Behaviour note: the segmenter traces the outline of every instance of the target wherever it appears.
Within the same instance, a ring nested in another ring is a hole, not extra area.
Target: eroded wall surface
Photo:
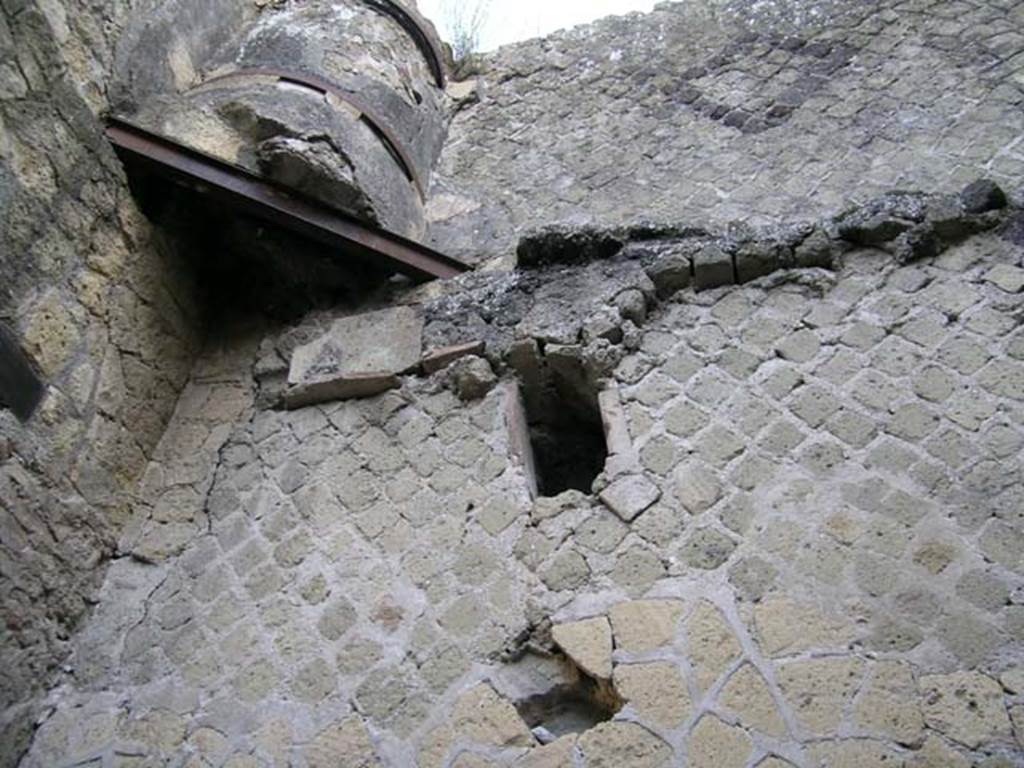
[[[0,409],[0,703],[5,712],[1,752],[8,761],[31,729],[35,710],[14,708],[45,687],[68,650],[68,643],[94,597],[107,562],[116,555],[116,536],[131,512],[130,494],[170,416],[198,345],[197,318],[188,277],[136,207],[117,161],[104,141],[99,113],[106,105],[106,74],[112,66],[113,45],[128,8],[122,3],[11,2],[0,15],[0,318],[31,358],[47,390],[32,420],[20,423],[9,410]]]
[[[128,521],[162,508],[150,477],[159,472],[160,442],[205,336],[201,298],[210,286],[198,285],[192,266],[204,261],[205,238],[166,215],[160,231],[140,212],[122,169],[102,134],[108,114],[134,116],[144,104],[192,90],[210,71],[269,63],[297,67],[303,64],[286,53],[303,34],[279,22],[278,5],[244,0],[68,3],[58,1],[4,3],[0,26],[0,319],[41,379],[46,395],[31,418],[20,422],[10,410],[0,407],[0,598],[4,629],[0,639],[1,762],[12,763],[24,747],[36,720],[37,697],[60,673],[71,639],[94,601],[108,565],[130,555],[118,543]],[[315,49],[330,62],[322,68],[354,78],[354,87],[375,93],[392,126],[405,129],[425,179],[444,135],[444,103],[440,92],[412,93],[411,86],[426,78],[424,56],[395,20],[364,5],[340,4],[320,23],[323,38]],[[363,126],[379,162],[416,201],[414,220],[422,220],[422,202],[383,145]],[[225,423],[213,437],[170,434],[166,440],[196,440],[216,452],[238,411],[228,406],[216,416]],[[346,104],[328,104],[324,93],[303,93],[301,112],[347,110]],[[347,23],[363,31],[366,46],[325,53],[322,49],[351,36]],[[438,121],[421,126],[410,114],[423,101]],[[244,42],[240,34],[255,25],[265,36]],[[201,119],[192,113],[191,132],[203,139]],[[398,89],[382,95],[373,75]],[[285,130],[288,140],[301,141],[302,132]],[[183,524],[179,538],[195,532]]]

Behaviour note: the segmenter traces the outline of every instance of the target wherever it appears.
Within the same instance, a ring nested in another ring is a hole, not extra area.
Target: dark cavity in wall
[[[581,362],[573,356],[544,356],[538,351],[538,358],[527,373],[520,371],[524,403],[538,491],[542,496],[551,497],[571,489],[590,494],[594,481],[603,469],[608,456],[608,451],[597,398],[597,388],[588,380]]]
[[[534,733],[544,742],[553,741],[563,736],[582,733],[604,722],[611,720],[624,704],[606,681],[597,681],[584,674],[569,661],[563,660],[564,671],[562,681],[547,690],[515,703],[517,711]]]
[[[0,322],[0,408],[8,408],[22,421],[28,421],[42,399],[45,388],[13,334],[4,324]]]
[[[192,270],[199,289],[199,298],[208,322],[215,323],[227,317],[256,316],[287,323],[312,309],[357,301],[389,279],[389,272],[358,261],[310,239],[237,212],[189,188],[167,182],[163,179],[134,169],[129,178],[132,191],[142,210],[156,225],[168,247],[182,262],[182,267]]]

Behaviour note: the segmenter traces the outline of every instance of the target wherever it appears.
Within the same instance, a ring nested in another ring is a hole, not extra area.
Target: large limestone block
[[[656,663],[618,665],[614,671],[614,685],[619,695],[633,707],[641,718],[659,727],[670,730],[679,727],[691,713],[691,700],[686,684],[676,664],[671,662],[654,662]]]
[[[598,679],[610,679],[612,670],[612,633],[608,620],[604,617],[596,618],[553,626],[552,635],[555,642],[586,674]]]
[[[617,604],[610,612],[610,618],[614,633],[616,647],[629,653],[642,653],[673,644],[680,619],[684,611],[683,603],[675,600],[641,600]]]
[[[946,675],[927,675],[920,679],[925,723],[932,729],[972,749],[994,741],[1009,741],[1012,737],[1012,726],[1006,710],[1002,689],[996,681],[980,673],[961,671]]]
[[[292,356],[285,399],[287,406],[293,408],[334,400],[372,396],[398,386],[398,376],[416,368],[421,360],[423,319],[415,309],[408,307],[397,307],[336,320],[327,332],[310,343],[296,349]]]
[[[512,704],[497,693],[490,685],[480,684],[463,694],[456,704],[452,719],[455,735],[473,743],[503,747],[533,747],[536,743],[528,727]]]

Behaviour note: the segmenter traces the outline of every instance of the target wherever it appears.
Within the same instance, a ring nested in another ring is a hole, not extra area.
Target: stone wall
[[[33,417],[21,422],[11,411],[0,407],[0,606],[4,623],[0,646],[0,762],[14,762],[33,726],[37,704],[24,706],[52,681],[110,563],[127,557],[118,544],[127,523],[153,508],[162,513],[151,478],[160,476],[160,442],[202,343],[204,319],[192,266],[204,263],[203,241],[186,231],[156,230],[138,209],[119,162],[102,136],[107,112],[134,114],[142,104],[193,88],[200,77],[219,67],[268,63],[250,44],[241,55],[242,32],[256,28],[282,43],[270,18],[280,16],[267,3],[232,0],[220,2],[46,2],[5,2],[0,22],[0,318],[6,335],[22,348],[46,392]],[[393,20],[360,4],[336,4],[339,20],[364,29],[372,46],[353,58],[351,46],[337,44],[354,33],[345,23],[327,28],[318,50],[327,57],[326,73],[345,75],[404,132],[425,180],[438,154],[445,126],[446,103],[439,89],[418,85],[430,79],[421,51]],[[411,234],[422,232],[422,200],[376,137],[368,134],[362,145],[347,148],[361,162],[384,167],[405,185],[409,211],[393,224]],[[410,117],[421,106],[434,120]],[[228,422],[237,414],[231,409],[219,414]],[[397,91],[383,95],[380,80]],[[164,442],[185,439],[172,432]],[[198,495],[208,491],[196,478]]]
[[[662,280],[690,233],[638,231],[619,249],[588,248],[599,232],[523,244],[531,264],[514,275],[482,274],[392,297],[424,314],[426,347],[457,341],[444,329],[451,317],[467,317],[462,333],[488,340],[488,356],[505,381],[468,389],[460,373],[482,360],[403,377],[399,388],[374,397],[281,409],[277,375],[294,353],[331,326],[331,317],[312,316],[286,332],[240,329],[203,355],[146,479],[146,499],[122,546],[138,556],[113,565],[95,615],[79,636],[66,682],[50,694],[53,713],[40,727],[23,766],[78,765],[93,760],[209,765],[578,766],[1010,766],[1021,757],[1022,564],[1020,518],[1024,388],[1020,322],[1024,293],[1019,210],[995,210],[984,233],[960,235],[923,259],[904,255],[891,240],[870,249],[829,239],[829,267],[789,265],[741,285],[668,285]],[[591,492],[536,497],[519,443],[514,371],[525,343],[540,350],[540,366],[572,359],[599,365],[611,457]],[[615,719],[567,734],[534,730],[514,706],[577,684],[582,674],[602,691]],[[957,201],[921,196],[920,211],[947,209]],[[885,200],[864,208],[884,231]],[[475,320],[501,306],[515,311]]]
[[[750,20],[742,4],[663,4],[652,16],[605,22],[484,59],[484,72],[474,94],[465,85],[429,208],[438,245],[506,268],[370,295],[360,308],[337,306],[281,329],[247,319],[215,333],[191,367],[189,335],[160,347],[159,362],[173,361],[142,421],[125,374],[125,394],[113,399],[142,427],[136,459],[117,466],[146,470],[131,505],[108,506],[65,483],[51,433],[12,422],[14,455],[1,470],[44,483],[90,526],[86,540],[63,536],[49,505],[46,520],[61,546],[46,545],[41,534],[20,546],[11,585],[12,620],[28,617],[31,630],[72,631],[51,615],[62,604],[32,597],[36,574],[61,573],[60,595],[96,594],[93,613],[76,628],[68,658],[27,633],[8,635],[42,666],[65,659],[56,683],[30,713],[10,709],[6,761],[26,766],[714,766],[716,768],[1017,765],[1024,755],[1024,219],[1021,210],[1020,3],[768,3]],[[523,413],[548,385],[597,408],[607,435],[605,468],[587,490],[544,497],[535,480]],[[347,389],[297,390],[311,345],[327,352],[313,369],[336,383],[351,375],[329,334],[355,314],[400,303],[422,318],[421,364],[353,368],[377,395],[333,400]],[[137,344],[147,316],[103,303],[110,330],[101,322],[81,343],[100,340],[56,374],[50,400],[74,402],[73,370],[113,347],[126,373],[151,347],[120,349],[119,322]],[[106,151],[84,121],[78,167],[110,180],[116,200],[137,221]],[[163,264],[137,235],[111,295],[132,293]],[[114,420],[101,396],[85,425],[80,464],[94,463],[106,445],[85,430]],[[32,306],[43,284],[42,259],[25,259],[13,300]],[[5,114],[5,157],[22,158],[34,134]],[[78,98],[95,105],[102,92],[59,91],[41,103],[53,116]],[[34,227],[84,203],[25,210]],[[47,47],[59,24],[41,25],[30,48],[60,61]],[[111,560],[97,594],[80,562]],[[8,24],[45,19],[32,9],[3,16]],[[7,161],[22,179],[45,164]],[[57,301],[74,321],[78,298]],[[3,688],[32,691],[25,678]]]
[[[35,710],[16,707],[49,683],[78,625],[92,603],[108,562],[117,556],[116,537],[131,512],[131,491],[168,421],[198,345],[198,314],[192,303],[194,289],[173,250],[137,211],[115,156],[103,140],[99,113],[106,105],[106,74],[112,67],[114,41],[129,9],[122,3],[7,2],[0,13],[0,297],[0,318],[30,357],[46,387],[45,398],[30,420],[20,423],[10,411],[0,409],[0,709],[4,709],[0,752],[8,763],[32,725]]]
[[[476,89],[456,117],[440,166],[428,213],[435,243],[475,262],[510,254],[522,229],[559,221],[612,225],[640,219],[705,224],[812,219],[897,188],[949,193],[986,174],[1016,190],[1024,176],[1021,35],[1024,7],[1012,1],[786,2],[662,2],[653,14],[606,19],[594,25],[510,46],[482,58]]]

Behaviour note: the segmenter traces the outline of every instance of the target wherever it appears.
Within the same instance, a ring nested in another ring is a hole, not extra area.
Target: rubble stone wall
[[[275,10],[260,2],[74,2],[31,0],[3,3],[0,25],[0,320],[23,349],[46,389],[44,399],[31,419],[21,423],[10,410],[0,408],[0,704],[0,762],[13,762],[32,730],[38,703],[26,706],[54,677],[110,563],[124,556],[117,543],[126,524],[149,499],[137,483],[152,459],[192,368],[204,334],[197,288],[180,250],[188,240],[154,229],[137,208],[121,167],[102,135],[107,112],[129,113],[150,98],[191,88],[203,74],[234,60],[241,33]],[[329,64],[364,78],[356,84],[371,93],[396,125],[406,128],[426,177],[441,147],[447,106],[438,88],[419,98],[408,89],[428,77],[422,54],[395,22],[360,5],[354,26],[367,25],[367,46],[338,46]],[[422,201],[416,199],[407,218],[413,232],[422,230]],[[394,159],[370,136],[378,164],[394,168]],[[402,91],[383,100],[372,73]],[[420,120],[405,100],[434,114],[434,120]],[[381,54],[391,44],[406,61],[403,65]],[[343,24],[330,39],[346,38],[353,31]],[[351,22],[351,3],[338,11]],[[358,51],[353,61],[342,61],[344,52]]]
[[[11,412],[0,408],[0,709],[4,710],[0,752],[8,762],[32,724],[35,710],[15,707],[48,685],[116,552],[116,537],[131,512],[131,492],[171,415],[198,346],[198,313],[192,305],[194,289],[174,253],[136,209],[119,164],[103,139],[100,113],[105,107],[115,41],[129,6],[105,1],[96,3],[6,2],[0,12],[0,290],[0,319],[28,354],[47,388],[43,401],[29,422],[19,422]]]

